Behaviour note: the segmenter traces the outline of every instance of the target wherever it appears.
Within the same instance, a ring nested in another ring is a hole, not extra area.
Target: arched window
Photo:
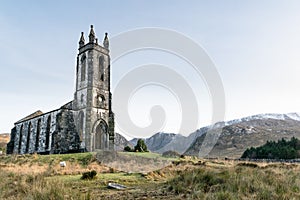
[[[41,126],[40,128],[41,124],[41,119],[38,119],[37,126],[36,138],[35,145],[35,151],[38,151],[39,145],[39,141]]]
[[[22,138],[23,134],[22,136],[23,130],[23,123],[20,128],[20,129],[19,133],[20,131],[19,137],[19,141],[18,152],[21,153],[21,152],[22,148],[21,150],[22,142]]]
[[[45,144],[45,150],[48,150],[49,146],[50,133],[51,123],[51,116],[49,116],[47,120],[46,134],[44,135],[46,135]]]
[[[85,81],[86,73],[86,57],[84,54],[81,58],[81,81]]]
[[[96,96],[96,103],[97,105],[96,106],[100,108],[104,108],[105,106],[105,97],[103,95],[99,94]]]
[[[99,68],[100,80],[103,81],[104,81],[104,58],[105,57],[101,56],[99,58]]]
[[[30,140],[31,130],[31,121],[28,126],[27,136],[26,145],[26,153],[29,153]]]

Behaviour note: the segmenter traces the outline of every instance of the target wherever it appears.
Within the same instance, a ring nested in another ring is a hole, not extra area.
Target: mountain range
[[[210,157],[226,157],[239,158],[246,149],[252,146],[256,147],[262,145],[268,141],[276,141],[282,138],[288,139],[294,136],[300,138],[300,113],[289,113],[287,114],[260,114],[229,121],[219,122],[213,125],[203,127],[190,134],[189,136],[184,136],[179,134],[159,132],[148,138],[144,139],[147,146],[150,151],[161,153],[171,150],[181,154],[198,156],[202,145],[210,145],[213,147],[207,156]],[[211,140],[205,140],[205,136],[212,137],[218,137],[215,143],[210,144]],[[130,141],[134,146],[138,139],[134,138],[134,139]]]

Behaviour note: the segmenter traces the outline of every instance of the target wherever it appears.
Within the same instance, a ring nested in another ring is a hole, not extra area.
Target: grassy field
[[[161,154],[158,153],[146,152],[139,153],[135,152],[120,152],[120,154],[125,155],[133,156],[137,156],[146,158],[157,159],[168,160],[170,161],[177,160],[176,158],[162,157]]]
[[[98,160],[99,155],[95,153],[84,153],[80,154],[46,155],[0,156],[0,199],[112,199],[225,199],[300,199],[300,168],[299,164],[269,163],[254,163],[219,160],[204,160],[188,158],[183,159],[171,160],[169,165],[148,172],[132,173],[116,170],[110,166],[106,166]],[[127,157],[131,157],[133,161],[138,157],[142,157],[144,166],[148,164],[145,159],[148,159],[151,166],[163,158],[159,154],[145,153],[138,154],[132,153],[121,153],[121,157],[126,156],[126,159],[122,161],[125,168],[126,163]],[[96,170],[97,174],[96,178],[91,180],[81,180],[81,173],[91,170]],[[129,187],[124,190],[114,190],[106,188],[109,182],[119,183]],[[67,166],[63,168],[59,166],[59,162],[63,160],[67,162]],[[135,162],[140,162],[139,158]]]

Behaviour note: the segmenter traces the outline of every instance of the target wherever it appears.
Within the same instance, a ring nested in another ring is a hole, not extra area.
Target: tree
[[[133,151],[130,146],[126,146],[124,149],[124,151],[131,152]]]
[[[144,141],[145,140],[140,139],[137,141],[137,145],[134,147],[134,151],[137,152],[148,152],[147,146]]]

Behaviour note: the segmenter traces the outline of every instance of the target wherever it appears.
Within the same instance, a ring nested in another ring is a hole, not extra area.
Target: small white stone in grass
[[[67,162],[64,161],[60,162],[60,167],[66,167],[66,163]]]

